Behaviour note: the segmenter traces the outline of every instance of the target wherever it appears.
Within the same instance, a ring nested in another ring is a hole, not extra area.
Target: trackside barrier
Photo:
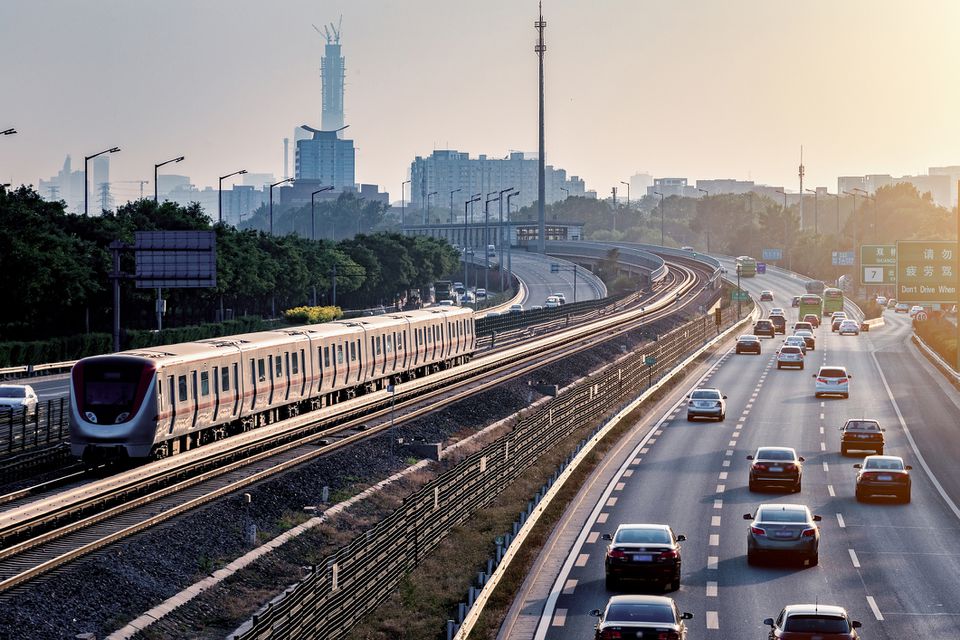
[[[69,403],[65,396],[39,403],[32,414],[22,410],[12,411],[0,411],[0,458],[4,458],[12,454],[47,447],[64,441],[69,436]]]
[[[599,421],[605,413],[624,405],[689,359],[688,355],[716,338],[717,330],[713,317],[702,316],[684,324],[536,408],[520,418],[512,431],[472,454],[407,498],[395,512],[314,567],[310,574],[261,609],[231,636],[237,640],[262,640],[299,637],[340,638],[394,591],[404,576],[416,568],[451,531],[486,506],[545,453],[583,425]],[[657,363],[649,367],[643,365],[645,356],[655,356]]]
[[[495,570],[481,573],[479,589],[470,593],[474,602],[464,617],[458,622],[447,620],[447,640],[466,640],[482,613],[484,607],[522,545],[558,493],[562,490],[565,483],[599,443],[624,419],[704,353],[753,321],[758,315],[756,306],[754,312],[728,328],[688,356],[647,390],[624,407],[605,423],[597,428],[589,439],[581,442],[574,453],[564,461],[550,479],[528,504],[527,510],[520,513],[520,519],[514,523],[512,532],[502,537],[506,544],[502,552],[498,541],[497,555],[492,564]]]

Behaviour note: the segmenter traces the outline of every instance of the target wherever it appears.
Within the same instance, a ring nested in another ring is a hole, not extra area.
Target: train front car
[[[70,431],[71,453],[88,461],[94,461],[119,457],[144,458],[149,456],[154,443],[157,426],[156,364],[148,358],[125,355],[107,355],[84,358],[75,364],[71,374]]]

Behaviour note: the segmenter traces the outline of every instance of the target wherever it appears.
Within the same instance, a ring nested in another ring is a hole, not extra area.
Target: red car
[[[809,322],[814,328],[818,328],[820,324],[821,320],[819,316],[815,314],[806,314],[802,319],[803,322]]]
[[[861,637],[857,630],[863,626],[859,621],[851,620],[843,607],[819,604],[799,604],[786,606],[776,619],[768,618],[763,623],[771,627],[769,640],[807,640],[814,638],[825,640],[859,640]]]

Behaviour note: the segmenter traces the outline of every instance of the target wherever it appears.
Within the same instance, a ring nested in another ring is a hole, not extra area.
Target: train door
[[[196,421],[196,425],[200,427],[207,426],[211,421],[214,414],[215,404],[212,399],[213,393],[211,389],[210,378],[211,371],[205,368],[198,371],[199,381],[199,392],[197,398],[197,404],[198,408]]]
[[[212,370],[212,383],[213,399],[212,416],[211,420],[214,422],[218,421],[221,415],[222,409],[221,404],[220,387],[219,383],[220,379],[220,372],[223,368],[215,366]]]
[[[168,429],[168,433],[172,434],[174,430],[177,416],[177,388],[174,375],[167,375],[167,401],[169,410]]]
[[[194,369],[190,374],[190,387],[191,397],[189,401],[191,413],[189,422],[189,426],[191,430],[195,429],[197,425],[199,411],[198,388],[198,372]]]

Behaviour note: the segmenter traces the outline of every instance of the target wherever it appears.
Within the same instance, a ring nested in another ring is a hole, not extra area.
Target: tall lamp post
[[[434,191],[427,194],[426,205],[426,214],[424,224],[430,224],[430,197],[438,195],[438,192]]]
[[[274,188],[282,184],[294,181],[295,178],[290,177],[269,185],[269,232],[272,237],[273,234],[273,197],[272,193]]]
[[[507,261],[508,281],[512,288],[512,228],[511,217],[512,213],[511,206],[511,199],[516,196],[520,195],[520,191],[518,190],[507,195]]]
[[[401,189],[401,231],[405,226],[405,186],[411,183],[410,179],[402,182]]]
[[[174,163],[178,163],[184,160],[184,156],[179,156],[179,157],[159,163],[154,165],[154,200],[156,204],[158,201],[158,169],[163,166],[167,164]]]
[[[706,250],[708,254],[710,251],[710,218],[708,214],[706,225]],[[705,197],[709,197],[709,191],[698,187],[697,190],[705,194]]]
[[[860,193],[862,197],[871,201],[873,205],[874,214],[873,235],[875,242],[878,238],[877,212],[876,203],[876,198],[872,196],[866,191],[862,189],[858,188],[854,188],[853,190]]]
[[[458,188],[450,191],[450,224],[453,225],[454,221],[453,194],[462,191],[462,188]]]
[[[312,192],[311,195],[311,239],[316,242],[315,225],[315,196],[320,193],[333,190],[334,186],[331,185]]]
[[[620,181],[620,185],[621,183],[627,187],[627,191],[626,206],[628,210],[630,207],[630,183],[625,181]]]
[[[500,290],[502,294],[504,287],[504,266],[503,235],[503,203],[504,195],[514,190],[514,186],[499,191],[498,200],[499,219],[497,248],[499,253],[499,262],[498,267],[500,274]]]
[[[789,258],[792,257],[787,247],[788,241],[788,228],[787,205],[787,194],[785,190],[777,190],[776,193],[783,195],[783,206],[784,228],[784,252],[787,253],[788,260],[786,261],[788,265],[787,267],[789,270]]]
[[[661,246],[664,246],[664,195],[659,192],[654,192],[654,195],[660,196],[661,223]]]
[[[222,224],[222,182],[226,179],[238,175],[246,174],[247,170],[244,169],[219,177],[218,186],[218,222]]]
[[[88,216],[88,196],[89,192],[88,169],[88,164],[90,160],[104,154],[119,152],[121,148],[117,147],[113,147],[89,156],[85,156],[84,165],[84,215]],[[15,134],[15,130],[7,130],[11,131]]]
[[[464,270],[464,286],[469,287],[468,276],[468,262],[469,252],[471,249],[471,243],[468,242],[469,230],[467,219],[468,207],[472,210],[473,203],[479,201],[481,198],[481,194],[476,194],[464,202],[464,244],[463,248]]]
[[[488,206],[490,202],[497,201],[501,198],[498,194],[494,199],[490,197],[498,192],[494,191],[488,193],[485,199],[484,210],[484,238],[481,244],[484,255],[485,275],[485,289],[489,290],[489,253],[487,249],[489,242],[489,210]]]
[[[828,192],[825,194],[835,198],[836,202],[836,234],[839,240],[840,230],[840,194],[832,194]]]
[[[819,234],[818,225],[818,195],[819,195],[818,191],[809,189],[805,189],[805,191],[814,195],[815,199],[815,238]]]

